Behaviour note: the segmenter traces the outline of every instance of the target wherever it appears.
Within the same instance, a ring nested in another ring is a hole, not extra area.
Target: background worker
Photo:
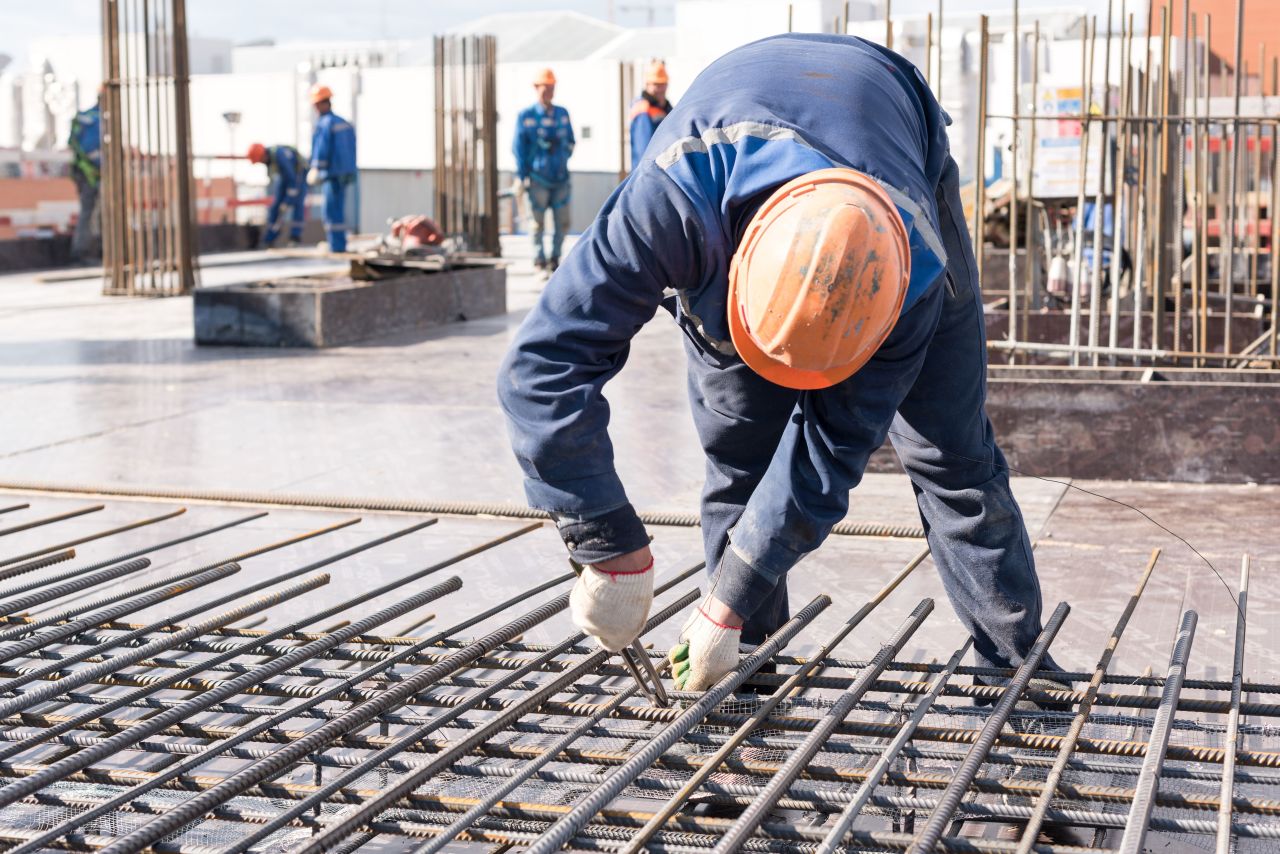
[[[247,158],[251,163],[267,165],[269,175],[271,200],[267,213],[267,227],[262,240],[263,245],[271,247],[280,236],[282,207],[286,217],[291,220],[289,241],[291,245],[301,241],[305,215],[307,162],[293,146],[281,145],[267,147],[257,142],[249,147]]]
[[[73,155],[71,176],[78,190],[80,208],[71,243],[71,257],[73,261],[82,261],[90,255],[95,221],[97,217],[101,178],[101,126],[99,97],[92,106],[77,113],[72,122],[68,142]]]
[[[645,150],[661,122],[672,111],[673,106],[666,98],[669,79],[665,64],[660,61],[655,61],[647,68],[645,78],[645,87],[640,97],[633,103],[630,115],[630,140],[632,159],[631,168],[634,172],[643,156]]]
[[[355,129],[350,123],[333,112],[331,102],[333,93],[329,87],[318,84],[311,89],[311,101],[318,115],[313,133],[310,164],[307,181],[310,186],[322,185],[323,194],[323,215],[329,249],[333,252],[346,252],[348,225],[347,215],[355,210],[355,200],[347,198],[356,192],[357,166]]]
[[[646,534],[615,470],[604,385],[623,368],[632,338],[662,305],[674,315],[684,334],[692,414],[707,460],[701,519],[712,590],[684,624],[674,672],[677,687],[702,691],[737,665],[739,640],[757,645],[788,618],[786,575],[848,513],[849,491],[859,483],[870,456],[889,436],[913,486],[933,556],[955,611],[973,637],[978,663],[1006,668],[1021,663],[1041,628],[1041,596],[1028,536],[985,410],[986,358],[982,304],[942,111],[920,73],[901,56],[864,40],[838,35],[796,34],[768,38],[734,50],[705,69],[657,131],[645,160],[615,192],[522,325],[498,374],[499,394],[530,503],[551,513],[572,556],[587,567],[570,596],[573,620],[605,648],[618,651],[640,633],[652,603],[654,565]]]
[[[569,225],[569,204],[571,197],[571,186],[568,163],[576,143],[568,111],[553,103],[556,79],[551,69],[542,69],[533,81],[538,101],[518,114],[513,149],[517,166],[517,179],[527,196],[530,207],[536,269],[554,272],[559,265],[563,241]],[[549,209],[552,214],[553,229],[549,256],[545,253],[544,242],[545,218]]]

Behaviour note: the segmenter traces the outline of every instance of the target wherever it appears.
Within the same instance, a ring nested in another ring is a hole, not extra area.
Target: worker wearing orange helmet
[[[631,340],[661,306],[671,312],[684,336],[692,414],[707,459],[701,521],[711,587],[683,626],[672,664],[677,688],[703,691],[740,664],[738,642],[758,644],[788,618],[786,574],[842,520],[871,455],[889,437],[913,485],[935,562],[956,613],[972,634],[979,665],[1014,667],[1028,654],[1041,627],[1041,596],[1028,536],[985,410],[985,347],[982,303],[946,130],[947,118],[914,65],[883,47],[849,36],[792,33],[737,48],[704,70],[658,130],[637,170],[612,195],[522,325],[498,375],[500,397],[530,503],[551,513],[573,558],[586,567],[570,596],[574,622],[609,650],[621,650],[641,632],[653,601],[655,566],[646,533],[615,469],[604,385],[624,367]]]
[[[635,169],[643,157],[645,150],[662,120],[672,111],[673,106],[666,96],[669,78],[665,63],[655,60],[646,70],[644,91],[631,107],[629,133],[632,157],[631,170]]]
[[[310,99],[317,115],[313,133],[308,184],[321,186],[323,195],[323,214],[328,244],[332,252],[345,252],[350,222],[357,217],[358,201],[356,134],[353,125],[332,111],[332,91],[328,86],[317,84],[311,88]]]
[[[280,235],[282,219],[290,221],[289,243],[296,244],[301,240],[305,217],[307,162],[294,147],[285,145],[266,146],[261,143],[252,143],[245,157],[252,163],[264,165],[268,167],[270,202],[267,209],[266,228],[262,240],[264,246],[273,246]]]
[[[537,102],[519,113],[516,120],[516,131],[513,147],[516,163],[516,180],[529,201],[536,269],[552,272],[559,266],[564,239],[570,223],[571,182],[568,164],[576,143],[569,113],[565,108],[553,103],[557,81],[552,70],[547,67],[534,76],[533,86],[537,94]],[[548,212],[552,214],[553,228],[548,255],[545,244],[545,220]]]

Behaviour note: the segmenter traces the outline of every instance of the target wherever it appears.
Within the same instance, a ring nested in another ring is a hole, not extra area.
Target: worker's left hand
[[[675,685],[678,690],[703,691],[715,684],[738,664],[742,619],[714,596],[708,596],[687,619],[681,631],[679,642],[669,653]]]
[[[321,183],[320,173],[316,167],[312,167],[308,172],[306,178],[307,184],[314,187]]]
[[[616,653],[627,646],[638,637],[646,622],[653,599],[653,559],[649,547],[645,547],[626,555],[584,567],[570,595],[570,610],[573,623],[584,632],[596,638],[602,648]]]
[[[391,236],[400,238],[402,244],[406,249],[418,246],[437,246],[443,241],[444,236],[439,226],[430,218],[424,215],[409,215],[396,220],[391,227]]]

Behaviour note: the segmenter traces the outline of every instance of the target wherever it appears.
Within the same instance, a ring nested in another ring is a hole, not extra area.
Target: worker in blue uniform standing
[[[985,409],[986,355],[979,285],[942,111],[917,69],[896,53],[853,36],[796,34],[768,38],[734,50],[705,69],[659,128],[635,172],[615,191],[521,326],[498,375],[499,393],[530,504],[551,513],[573,558],[586,567],[570,596],[573,621],[608,650],[620,650],[639,634],[651,608],[655,570],[647,536],[615,469],[604,386],[624,367],[632,339],[661,305],[672,313],[684,335],[692,411],[707,463],[701,518],[711,590],[685,623],[673,655],[676,687],[703,691],[738,665],[738,642],[759,643],[789,617],[786,574],[842,521],[871,454],[889,437],[911,481],[935,561],[954,610],[973,636],[978,664],[1005,668],[1022,663],[1041,628],[1041,595],[1028,535]]]
[[[666,97],[669,79],[665,64],[656,60],[647,68],[645,78],[645,87],[641,95],[633,104],[630,114],[629,136],[632,159],[631,166],[632,172],[636,169],[644,155],[645,150],[662,120],[672,111],[673,107]]]
[[[267,147],[260,143],[252,143],[246,157],[251,163],[267,165],[268,170],[271,200],[267,211],[267,227],[262,239],[263,246],[273,246],[281,232],[282,212],[290,224],[289,242],[294,245],[301,240],[305,216],[307,162],[293,146],[281,145]]]
[[[72,122],[68,143],[72,153],[71,177],[77,188],[80,208],[72,238],[70,254],[73,261],[82,261],[90,254],[94,222],[97,216],[101,181],[101,119],[99,99],[90,107],[77,113]]]
[[[528,200],[531,216],[536,269],[554,272],[559,266],[563,242],[570,222],[571,183],[568,164],[576,143],[568,111],[553,103],[557,79],[550,68],[540,71],[533,81],[538,101],[518,114],[513,150],[517,166],[517,179]],[[552,213],[553,229],[549,257],[544,247],[545,219],[548,211]]]
[[[348,226],[348,215],[354,214],[356,205],[354,196],[357,191],[356,129],[350,123],[333,112],[331,102],[333,94],[329,87],[318,84],[311,89],[311,101],[318,115],[313,133],[308,184],[312,186],[322,185],[324,221],[330,252],[346,252]]]

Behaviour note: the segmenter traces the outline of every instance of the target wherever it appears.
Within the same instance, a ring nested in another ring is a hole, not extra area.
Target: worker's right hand
[[[738,665],[742,619],[714,596],[708,596],[687,619],[681,631],[679,642],[669,653],[675,685],[678,690],[701,691],[708,689]]]
[[[646,622],[653,599],[653,560],[650,548],[646,547],[626,555],[584,567],[570,595],[570,612],[574,624],[584,632],[596,638],[602,648],[616,653],[627,646],[638,637]]]
[[[316,167],[312,167],[307,173],[306,180],[308,185],[313,187],[319,185],[321,181],[320,173]]]

